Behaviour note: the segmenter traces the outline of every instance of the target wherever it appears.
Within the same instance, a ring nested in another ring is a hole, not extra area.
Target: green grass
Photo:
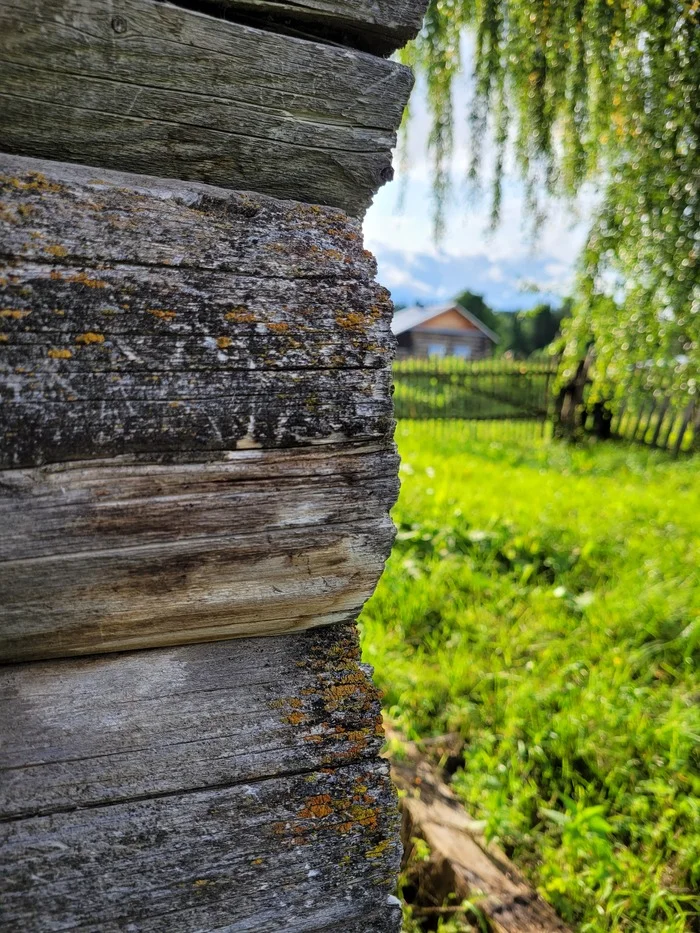
[[[397,542],[379,587],[362,615],[364,658],[374,666],[389,714],[413,738],[457,730],[466,741],[464,766],[452,780],[457,793],[568,922],[582,933],[612,931],[669,932],[700,930],[700,618],[700,487],[697,460],[674,460],[659,452],[614,443],[575,448],[533,437],[478,440],[465,431],[402,423],[396,435],[403,460],[401,496],[393,514],[398,527]]]

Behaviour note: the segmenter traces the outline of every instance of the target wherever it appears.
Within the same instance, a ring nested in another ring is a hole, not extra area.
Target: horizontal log
[[[0,562],[125,548],[132,545],[166,545],[172,541],[221,538],[270,532],[279,535],[290,529],[369,521],[383,514],[398,494],[397,457],[378,445],[355,444],[286,451],[242,451],[219,462],[163,464],[105,461],[95,464],[70,463],[44,468],[0,472],[0,524],[4,529],[0,544]]]
[[[381,55],[388,55],[414,37],[419,30],[427,4],[425,0],[383,0],[379,3],[368,0],[220,0],[214,5],[202,0],[175,0],[175,4],[196,9],[200,8],[217,15],[236,18],[247,17],[252,24],[259,24],[262,28],[279,29],[298,35],[327,37],[335,41]]]
[[[385,763],[376,757],[382,738],[378,696],[360,662],[355,629],[342,626],[295,636],[156,650],[109,657],[15,665],[0,669],[0,865],[0,894],[6,926],[31,933],[66,929],[187,933],[192,930],[328,932],[339,924],[356,933],[399,931],[400,911],[390,894],[399,858],[395,799]]]
[[[344,439],[388,437],[393,429],[389,365],[394,341],[389,329],[392,308],[386,291],[374,282],[375,263],[362,247],[359,225],[336,211],[175,182],[161,181],[88,169],[3,156],[0,160],[0,211],[4,233],[0,263],[0,391],[4,413],[0,445],[0,467],[12,468],[82,458],[198,450],[222,451],[245,447],[275,448]]]
[[[365,211],[378,187],[392,177],[391,148],[412,83],[410,69],[366,53],[253,28],[150,0],[2,0],[0,7],[0,135],[5,151],[209,183],[341,208],[358,217]]]
[[[112,399],[64,404],[28,403],[3,403],[3,433],[0,440],[9,449],[6,464],[10,466],[67,459],[84,451],[91,457],[112,455],[162,453],[175,449],[211,450],[213,454],[239,449],[295,446],[339,440],[389,437],[394,425],[390,402],[341,397],[343,380],[338,380],[338,396],[321,399],[314,395],[305,409],[304,398],[224,398],[149,402],[130,399]]]
[[[340,287],[373,279],[377,262],[363,247],[361,223],[338,210],[210,186],[0,153],[0,220],[3,226],[0,256],[56,265],[57,280],[81,286],[85,296],[104,288],[101,275],[80,274],[82,265],[94,264],[96,273],[117,264],[157,268],[161,273],[171,268],[198,271],[201,277],[218,271],[250,278],[245,311],[255,298],[254,279],[285,279],[300,289],[306,280],[329,283],[336,280]],[[13,270],[5,270],[0,285],[13,285]],[[388,300],[384,288],[376,293]]]
[[[0,519],[7,530],[0,554],[0,658],[4,661],[94,653],[299,630],[355,617],[376,583],[393,540],[393,527],[386,516],[397,495],[396,457],[382,446],[348,448],[329,445],[328,450],[304,451],[288,474],[289,453],[241,451],[209,464],[102,463],[88,468],[77,464],[45,470],[14,470],[0,473]]]

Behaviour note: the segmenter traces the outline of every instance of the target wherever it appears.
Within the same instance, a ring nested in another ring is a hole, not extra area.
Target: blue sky
[[[366,246],[378,257],[379,281],[390,289],[395,302],[404,304],[440,302],[467,288],[483,295],[488,303],[498,310],[514,310],[530,307],[542,300],[558,300],[570,287],[574,265],[585,237],[592,199],[582,199],[575,209],[564,203],[551,203],[546,222],[533,240],[525,225],[523,188],[511,166],[507,165],[500,224],[494,233],[489,232],[489,195],[475,203],[467,197],[463,181],[469,159],[465,132],[469,89],[468,80],[460,79],[455,92],[456,142],[453,163],[453,185],[444,238],[437,246],[432,235],[431,167],[425,150],[429,123],[420,84],[413,93],[408,170],[403,176],[397,168],[395,181],[381,189],[366,217],[364,227]],[[469,70],[469,42],[464,42],[464,60]],[[490,151],[485,147],[483,164],[488,167]]]

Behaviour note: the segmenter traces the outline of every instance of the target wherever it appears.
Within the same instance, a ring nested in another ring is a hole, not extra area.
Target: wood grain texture
[[[153,180],[4,156],[0,158],[0,196],[3,239],[0,261],[0,395],[4,403],[0,466],[14,467],[79,458],[188,450],[285,447],[357,438],[387,438],[393,430],[389,368],[393,347],[389,326],[392,309],[387,292],[374,282],[375,261],[363,250],[359,225],[337,211],[180,183]]]
[[[213,5],[204,0],[175,0],[175,5],[205,9],[215,15],[238,17],[245,16],[263,28],[284,29],[300,35],[318,35],[377,54],[388,55],[414,37],[419,30],[427,5],[426,0],[307,0],[221,0]]]
[[[0,557],[0,658],[6,661],[110,651],[297,630],[355,617],[379,578],[395,532],[386,514],[397,495],[396,458],[384,449],[358,445],[297,452],[239,452],[206,464],[75,463],[53,468],[0,472],[0,520],[5,530]]]
[[[72,929],[103,931],[289,931],[321,933],[341,924],[355,933],[389,933],[400,929],[400,912],[389,898],[399,858],[395,798],[385,762],[376,759],[382,736],[379,701],[360,659],[354,627],[341,626],[291,637],[242,640],[113,656],[7,666],[0,670],[0,897],[4,927],[28,933]]]
[[[354,618],[376,583],[394,536],[387,514],[397,495],[397,462],[392,437],[390,300],[374,280],[374,259],[363,250],[358,224],[335,210],[185,184],[4,156],[0,160],[3,235],[0,277],[0,399],[0,520],[5,530],[0,545],[0,659],[7,661],[114,651],[296,630]]]
[[[392,177],[391,148],[413,82],[409,68],[359,51],[273,33],[150,0],[0,0],[0,137],[5,151],[207,183],[342,208],[352,215],[361,216],[379,187]]]

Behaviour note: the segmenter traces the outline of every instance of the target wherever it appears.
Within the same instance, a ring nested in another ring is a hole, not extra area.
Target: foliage
[[[475,34],[474,92],[470,115],[472,151],[470,177],[482,176],[482,147],[490,129],[496,148],[493,187],[493,216],[498,216],[505,153],[511,145],[524,181],[533,218],[541,219],[546,194],[574,195],[591,178],[600,183],[601,197],[581,263],[576,311],[566,328],[564,377],[570,375],[592,341],[596,346],[596,361],[592,372],[600,398],[653,390],[691,399],[697,394],[700,377],[700,286],[698,282],[698,238],[700,223],[700,4],[690,0],[431,0],[421,36],[403,55],[424,77],[433,124],[429,144],[433,156],[438,228],[449,184],[449,162],[453,141],[452,81],[462,68],[460,38],[465,27]]]
[[[373,664],[390,714],[411,738],[457,730],[466,741],[465,763],[452,782],[455,789],[567,921],[583,933],[676,933],[698,929],[700,918],[700,680],[697,669],[700,658],[700,494],[693,460],[673,461],[659,452],[616,445],[567,446],[540,439],[468,440],[456,430],[403,425],[397,438],[403,459],[401,496],[394,512],[399,538],[380,585],[363,614],[364,659]]]
[[[456,297],[455,301],[478,318],[483,323],[498,334],[500,340],[497,350],[501,353],[509,352],[518,359],[525,359],[534,353],[547,347],[559,336],[562,320],[570,314],[571,304],[569,300],[564,301],[560,308],[553,308],[550,304],[540,303],[528,311],[512,312],[496,311],[489,306],[481,295],[465,290]]]
[[[570,302],[565,301],[560,308],[553,308],[548,304],[542,303],[527,311],[499,315],[501,342],[499,349],[511,352],[516,358],[525,359],[553,344],[560,333],[563,321],[570,313]]]
[[[499,315],[485,301],[482,295],[470,291],[466,289],[456,296],[455,301],[468,311],[473,314],[484,324],[493,331],[498,331],[499,325]]]

